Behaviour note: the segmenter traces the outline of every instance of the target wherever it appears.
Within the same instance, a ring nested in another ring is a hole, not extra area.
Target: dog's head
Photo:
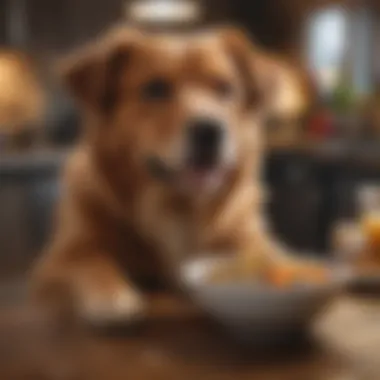
[[[254,160],[257,155],[261,145],[257,122],[271,105],[271,100],[281,79],[278,65],[263,54],[239,31],[232,29],[221,29],[212,31],[183,36],[151,35],[132,30],[120,30],[74,57],[65,68],[64,77],[69,88],[90,117],[93,135],[97,135],[96,144],[107,146],[108,155],[119,155],[119,166],[123,165],[122,156],[131,160],[135,166],[171,186],[177,186],[189,191],[201,192],[219,187],[231,172]]]

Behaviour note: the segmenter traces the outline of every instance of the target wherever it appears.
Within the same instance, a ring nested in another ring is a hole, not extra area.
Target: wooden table
[[[380,301],[343,298],[335,303],[318,322],[314,329],[317,339],[313,345],[293,344],[276,351],[264,351],[253,347],[241,345],[226,335],[219,327],[204,316],[189,303],[161,295],[152,296],[149,318],[145,323],[130,330],[99,331],[95,333],[87,328],[74,326],[59,329],[41,314],[20,302],[4,302],[0,316],[0,380],[7,380],[173,380],[225,380],[255,379],[260,380],[380,380]]]

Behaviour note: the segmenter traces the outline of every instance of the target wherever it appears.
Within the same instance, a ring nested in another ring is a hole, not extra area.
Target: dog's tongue
[[[196,190],[204,190],[202,189],[212,190],[219,186],[222,182],[223,172],[222,170],[214,169],[190,169],[186,171],[185,178],[185,184],[189,189]]]

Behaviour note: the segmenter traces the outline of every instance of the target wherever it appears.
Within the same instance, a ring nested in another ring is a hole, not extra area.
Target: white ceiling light
[[[134,21],[143,22],[165,23],[170,22],[189,22],[194,21],[200,17],[200,10],[197,2],[186,0],[138,0],[128,6],[128,14]]]

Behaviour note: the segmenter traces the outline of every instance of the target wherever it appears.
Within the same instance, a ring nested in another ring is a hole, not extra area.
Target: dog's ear
[[[66,87],[73,96],[84,106],[94,110],[98,110],[103,113],[109,113],[117,101],[121,87],[120,82],[122,71],[126,66],[131,57],[135,45],[136,37],[134,33],[129,31],[110,35],[97,43],[81,49],[81,51],[73,54],[61,63],[60,68],[60,74]]]
[[[284,62],[271,56],[263,51],[248,38],[246,33],[241,30],[233,28],[227,28],[222,30],[222,39],[225,47],[234,60],[242,77],[242,82],[246,89],[248,107],[257,107],[268,112],[280,112],[295,111],[301,101],[302,95],[301,83],[298,83],[296,75],[292,68]]]

